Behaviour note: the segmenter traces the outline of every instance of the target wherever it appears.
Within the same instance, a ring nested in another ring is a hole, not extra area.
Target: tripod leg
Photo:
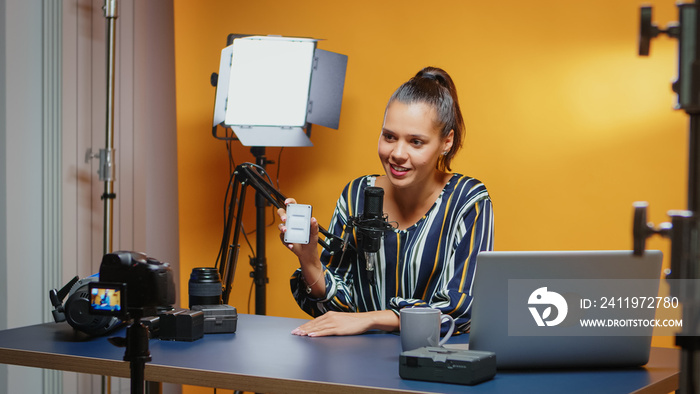
[[[131,394],[144,394],[144,385],[145,381],[144,377],[145,361],[139,358],[140,359],[135,359],[130,362],[131,372]]]
[[[143,394],[145,382],[145,363],[151,360],[150,353],[148,347],[148,328],[141,323],[139,319],[135,319],[134,323],[128,327],[126,340],[127,344],[124,360],[130,362],[131,378],[131,394]]]

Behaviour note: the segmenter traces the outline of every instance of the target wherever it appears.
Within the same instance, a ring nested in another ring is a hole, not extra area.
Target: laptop
[[[662,257],[661,251],[646,251],[643,257],[633,256],[632,251],[559,251],[513,252],[480,252],[474,281],[469,349],[495,352],[498,369],[635,367],[647,364],[649,357],[655,312],[654,307],[659,288]]]

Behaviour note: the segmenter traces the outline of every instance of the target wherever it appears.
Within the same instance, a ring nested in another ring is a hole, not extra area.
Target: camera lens
[[[221,304],[222,285],[218,271],[214,268],[201,267],[199,268],[194,268],[190,276],[189,285],[189,308],[195,305],[214,305]]]

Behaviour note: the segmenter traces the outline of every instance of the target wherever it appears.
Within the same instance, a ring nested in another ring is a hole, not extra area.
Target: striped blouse
[[[326,250],[322,251],[321,260],[325,267],[326,296],[319,299],[308,296],[299,269],[292,275],[291,282],[293,296],[304,311],[315,317],[329,311],[360,312],[390,309],[397,313],[401,308],[409,306],[425,306],[439,309],[455,319],[456,331],[467,332],[469,328],[473,281],[476,265],[476,255],[480,251],[493,249],[493,216],[491,200],[483,183],[475,179],[455,173],[428,212],[414,225],[406,229],[385,232],[382,239],[375,270],[367,271],[364,255],[355,253],[351,248],[333,255]],[[376,175],[360,177],[349,183],[341,193],[328,231],[342,238],[349,219],[364,212],[364,188],[374,185]],[[354,230],[349,239],[350,244],[355,245]]]

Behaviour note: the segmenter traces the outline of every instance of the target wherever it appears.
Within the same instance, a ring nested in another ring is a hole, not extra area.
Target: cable
[[[257,164],[253,163],[248,163],[250,166],[256,168],[259,172],[260,175],[265,175],[265,176],[270,184],[272,184],[273,183],[269,175],[263,167]],[[277,189],[279,190],[279,186]]]
[[[228,225],[227,214],[227,210],[229,197],[229,193],[234,194],[235,190],[232,191],[232,185],[235,174],[235,161],[232,154],[232,141],[229,137],[229,132],[233,135],[231,128],[225,128],[225,144],[227,153],[229,168],[229,180],[227,185],[223,207],[223,214],[224,234]],[[219,251],[215,261],[215,268],[218,268],[222,253],[228,246],[228,240],[222,239]]]
[[[277,188],[278,192],[280,190],[279,181],[280,177],[281,161],[281,156],[284,149],[284,147],[281,147],[279,152],[278,154],[277,167],[276,180]]]
[[[229,181],[224,202],[224,237],[225,235],[225,230],[229,225],[227,217],[228,212],[229,200],[229,193],[233,199],[233,194],[236,190],[232,190],[233,179],[235,175],[232,171]],[[225,248],[229,247],[229,239],[222,238],[222,242],[216,259],[215,266],[218,270],[219,263],[224,249]],[[255,252],[245,230],[245,227],[243,223],[241,223],[241,232],[243,235],[245,240],[253,255],[253,258],[255,258]],[[237,218],[233,215],[232,220],[234,220]],[[252,231],[251,234],[255,232],[256,231]]]
[[[233,180],[235,173],[231,172],[227,186],[223,206],[223,218],[224,232],[223,230],[224,237],[226,232],[225,230],[228,225],[228,221],[227,216],[228,210],[227,210],[229,198],[229,194],[235,192],[232,189]],[[228,247],[228,240],[222,237],[220,248],[215,262],[215,268],[219,269],[218,268],[221,257],[223,253],[224,249]],[[232,194],[230,198],[233,198]]]

